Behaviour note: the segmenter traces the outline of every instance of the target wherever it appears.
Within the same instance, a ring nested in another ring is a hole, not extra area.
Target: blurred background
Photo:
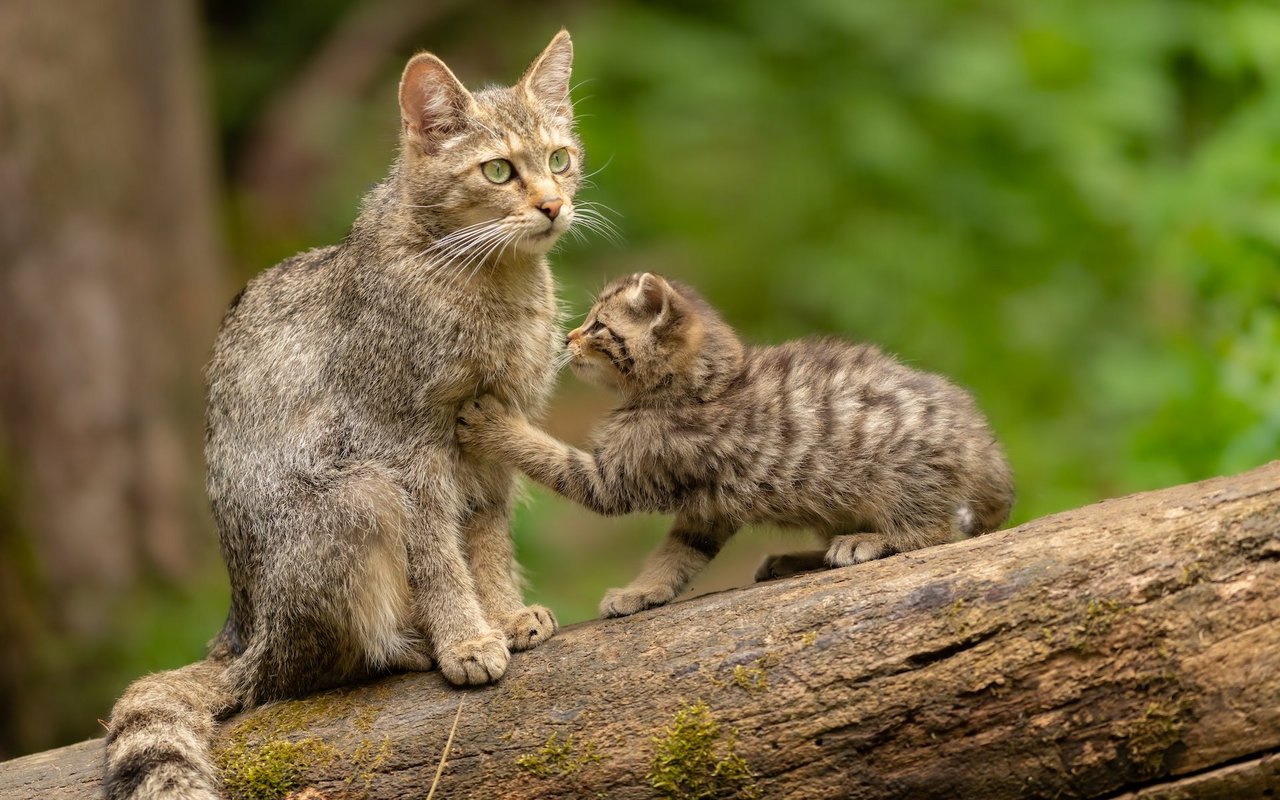
[[[565,243],[553,259],[571,312],[585,312],[592,291],[616,274],[650,268],[694,283],[753,341],[770,342],[821,331],[871,341],[972,388],[1008,447],[1021,489],[1013,523],[1114,495],[1244,470],[1278,456],[1280,435],[1280,8],[1270,1],[1120,0],[914,0],[904,3],[750,0],[731,3],[407,0],[97,0],[92,3],[0,3],[0,758],[97,735],[114,699],[133,676],[197,660],[226,613],[227,585],[202,491],[202,369],[225,303],[249,277],[296,251],[341,239],[365,190],[382,176],[397,146],[396,80],[414,50],[433,49],[471,86],[512,82],[562,24],[575,35],[577,112],[594,184],[581,195],[613,208],[626,245]],[[661,518],[600,519],[535,489],[514,529],[534,600],[549,604],[566,624],[591,617],[603,589],[626,581],[664,530]],[[700,592],[746,583],[761,554],[809,544],[779,533],[746,531],[693,589]],[[549,427],[579,443],[610,399],[564,375]]]

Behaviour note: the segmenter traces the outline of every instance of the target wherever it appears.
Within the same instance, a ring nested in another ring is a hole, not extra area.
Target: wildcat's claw
[[[510,656],[503,634],[497,631],[490,631],[476,637],[442,648],[438,655],[440,669],[448,681],[456,685],[473,685],[489,683],[497,680],[505,673]]]
[[[533,648],[549,639],[558,629],[558,622],[550,609],[540,605],[530,605],[512,615],[502,626],[505,633],[508,647],[511,651],[521,651]]]

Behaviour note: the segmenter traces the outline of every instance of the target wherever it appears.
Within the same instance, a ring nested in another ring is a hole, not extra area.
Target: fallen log
[[[449,688],[437,673],[405,675],[244,713],[223,724],[216,749],[231,798],[422,798],[429,792],[456,719],[456,733],[436,791],[440,798],[551,798],[756,797],[775,798],[1262,797],[1280,793],[1280,461],[1248,473],[1099,503],[968,541],[861,565],[705,596],[627,618],[573,625],[537,650],[514,656],[508,675],[496,686],[467,690]],[[0,763],[0,798],[96,797],[102,754],[100,740]]]

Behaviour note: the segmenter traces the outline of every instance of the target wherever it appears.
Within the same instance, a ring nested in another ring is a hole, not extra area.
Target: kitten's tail
[[[110,800],[217,800],[219,781],[210,751],[215,721],[238,706],[226,677],[227,659],[208,659],[178,669],[146,676],[132,683],[114,706],[106,746],[105,796]]]
[[[967,502],[960,505],[955,511],[954,527],[965,539],[999,529],[1008,519],[1016,494],[1011,472],[1003,454],[997,450],[989,460],[986,473],[981,476],[985,479],[975,482]]]

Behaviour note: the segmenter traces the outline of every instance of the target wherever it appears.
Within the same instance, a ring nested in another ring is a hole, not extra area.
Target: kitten
[[[816,529],[830,541],[825,550],[771,557],[762,564],[756,579],[780,577],[804,570],[850,565],[993,530],[1006,520],[1015,494],[1008,464],[987,423],[967,392],[939,376],[911,369],[873,347],[828,339],[806,339],[772,347],[746,347],[711,307],[690,288],[647,273],[617,280],[602,291],[582,326],[567,335],[572,369],[586,381],[618,391],[623,401],[596,433],[594,453],[582,452],[535,428],[515,408],[491,395],[462,404],[457,437],[465,449],[510,464],[560,494],[604,515],[654,510],[677,515],[672,530],[630,586],[608,591],[599,608],[603,616],[622,616],[671,601],[742,525],[757,523]]]
[[[106,790],[110,798],[216,798],[218,782],[207,753],[214,720],[235,709],[307,693],[390,670],[439,668],[452,684],[483,684],[503,676],[511,651],[534,647],[557,630],[550,610],[524,604],[509,529],[515,475],[509,467],[459,453],[454,438],[455,409],[461,400],[486,390],[525,415],[540,415],[554,380],[558,312],[545,252],[584,211],[572,202],[581,179],[581,145],[574,133],[569,91],[572,44],[562,30],[514,87],[469,93],[439,58],[423,52],[407,62],[400,87],[401,147],[389,177],[367,195],[349,235],[341,244],[297,255],[252,280],[228,308],[209,364],[206,445],[209,495],[232,585],[231,611],[205,662],[138,680],[115,705],[108,740]]]

